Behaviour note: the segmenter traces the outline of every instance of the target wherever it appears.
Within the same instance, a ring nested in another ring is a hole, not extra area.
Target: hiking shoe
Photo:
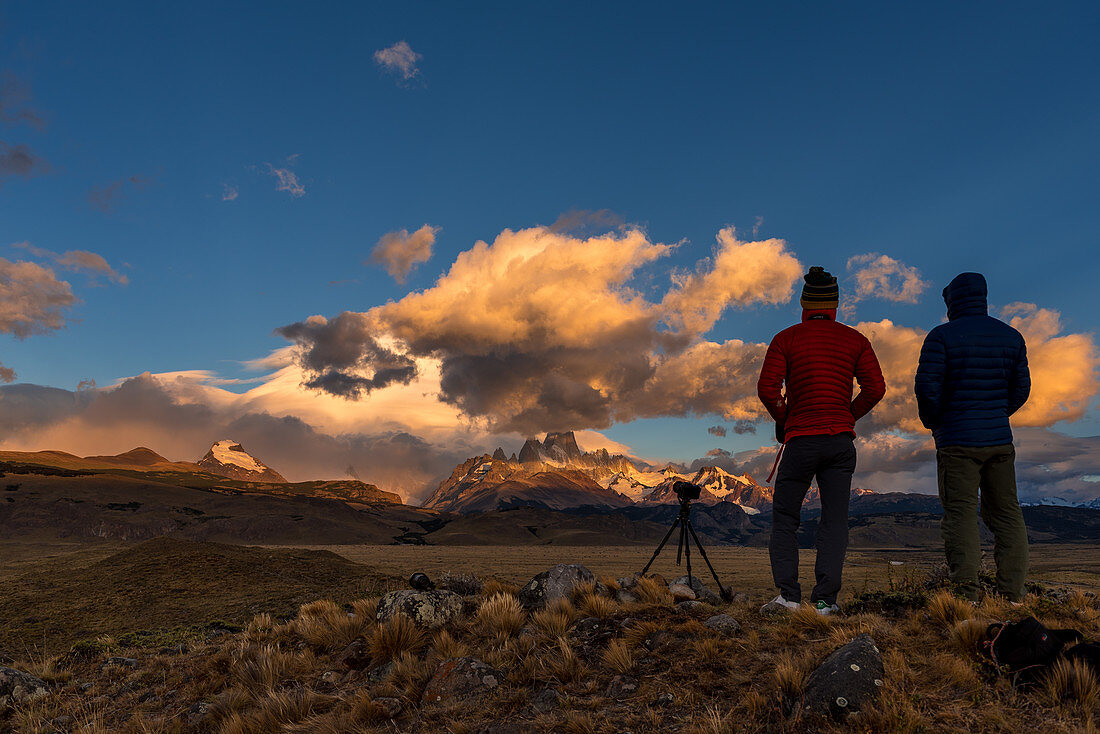
[[[796,602],[788,601],[780,594],[772,600],[761,607],[761,613],[769,613],[796,610],[800,605]]]
[[[830,604],[823,600],[819,600],[812,605],[818,615],[827,616],[839,612],[839,607],[835,604]]]

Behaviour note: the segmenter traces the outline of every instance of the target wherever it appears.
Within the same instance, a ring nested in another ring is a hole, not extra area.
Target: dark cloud
[[[622,216],[608,209],[599,210],[571,210],[560,215],[556,221],[549,226],[549,231],[554,232],[587,237],[614,231],[620,231],[626,228],[627,224]]]
[[[404,283],[409,274],[418,264],[426,262],[431,258],[435,240],[441,228],[426,224],[410,234],[407,229],[390,232],[382,236],[371,253],[368,263],[381,265],[398,283]]]
[[[118,180],[99,187],[93,187],[87,194],[87,200],[92,207],[104,213],[109,213],[115,210],[122,202],[128,193],[146,188],[152,184],[151,179],[139,175],[135,175],[127,178]]]
[[[0,139],[0,184],[5,177],[18,176],[26,179],[48,172],[50,168],[48,162],[38,156],[24,144],[12,144]]]
[[[5,366],[0,362],[0,382],[7,383],[13,382],[17,376],[14,370]]]
[[[304,384],[310,388],[347,398],[356,399],[392,384],[408,384],[418,375],[414,359],[381,346],[371,334],[369,326],[360,314],[346,312],[331,320],[311,319],[276,329],[276,333],[302,346],[302,364],[314,375]]]
[[[727,430],[724,426],[716,425],[717,426],[712,426],[707,429],[708,434],[723,438],[727,436]]]
[[[19,125],[26,125],[40,130],[46,126],[41,114],[33,108],[30,101],[31,97],[29,87],[10,72],[5,72],[0,75],[0,123],[10,126]]]
[[[751,420],[737,420],[732,429],[734,433],[740,435],[751,434],[755,434],[757,430],[756,422]]]

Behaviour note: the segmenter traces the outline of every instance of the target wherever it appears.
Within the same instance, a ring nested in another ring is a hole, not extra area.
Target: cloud
[[[239,195],[239,191],[237,186],[234,186],[227,183],[223,183],[223,191],[221,197],[221,201],[233,201],[237,199]]]
[[[10,334],[20,339],[61,329],[65,323],[65,314],[77,301],[68,282],[58,280],[53,270],[35,263],[22,261],[12,262],[0,257],[0,334]]]
[[[13,382],[17,376],[14,370],[6,367],[0,362],[0,382],[9,383]]]
[[[134,175],[127,178],[114,181],[99,187],[94,187],[87,192],[87,200],[92,207],[104,213],[109,213],[115,210],[121,205],[127,194],[127,190],[132,191],[145,189],[152,184],[152,180],[140,175]]]
[[[423,56],[412,50],[408,43],[402,40],[387,48],[376,51],[373,56],[375,62],[381,66],[386,72],[396,75],[404,82],[410,81],[419,75],[417,63]]]
[[[710,329],[729,306],[743,307],[758,304],[779,304],[788,302],[793,294],[794,285],[803,274],[803,267],[781,238],[747,242],[739,240],[732,226],[718,232],[714,257],[699,264],[694,272],[675,274],[675,287],[666,294],[663,304],[672,327],[694,334],[702,334]]]
[[[25,250],[35,257],[49,259],[68,270],[73,271],[83,271],[105,276],[114,283],[122,285],[128,284],[129,280],[127,276],[118,272],[111,267],[103,256],[93,252],[84,250],[70,250],[60,254],[32,245],[28,242],[19,242],[11,246]]]
[[[29,87],[10,72],[4,72],[0,77],[0,123],[8,126],[25,125],[38,129],[45,128],[45,122],[40,113],[31,106]]]
[[[1059,420],[1074,421],[1084,416],[1091,400],[1100,390],[1100,352],[1092,334],[1078,333],[1061,335],[1063,329],[1059,311],[1042,308],[1030,303],[1013,303],[1003,308],[1001,315],[1023,335],[1027,344],[1029,365],[1032,376],[1032,389],[1028,402],[1013,418],[1013,424],[1020,426],[1048,426]]]
[[[0,139],[0,184],[5,177],[18,176],[27,179],[46,172],[51,169],[46,161],[35,154],[24,144],[10,144]]]
[[[921,279],[919,270],[888,256],[877,253],[868,253],[851,257],[847,262],[847,268],[856,284],[854,290],[847,302],[851,303],[872,298],[894,302],[917,303],[921,294],[927,289],[929,283]]]
[[[305,195],[306,191],[305,187],[300,183],[296,174],[288,168],[277,168],[267,162],[268,174],[277,179],[276,191],[284,191],[294,198],[299,198]],[[286,159],[291,163],[297,158],[297,154]]]
[[[707,429],[708,434],[724,438],[727,436],[727,430],[724,426],[716,425],[717,426],[712,426]]]
[[[428,261],[432,255],[432,249],[437,235],[441,228],[426,224],[411,234],[405,229],[390,232],[382,236],[373,250],[368,262],[382,265],[390,276],[400,283],[404,283],[410,272],[419,264]]]
[[[382,368],[399,356],[438,358],[441,372],[439,398],[493,430],[529,434],[542,431],[609,427],[613,422],[660,415],[719,414],[729,420],[755,420],[764,414],[755,396],[755,379],[766,345],[701,340],[696,332],[710,327],[725,308],[788,300],[802,268],[780,240],[741,242],[730,228],[719,233],[715,258],[700,264],[692,275],[678,275],[660,302],[649,301],[631,285],[636,272],[671,253],[674,246],[652,242],[639,227],[623,226],[602,234],[581,237],[570,232],[585,217],[573,216],[555,226],[503,231],[492,243],[480,242],[461,254],[434,286],[361,313],[346,312],[330,320],[318,315],[278,331],[297,345],[300,363],[312,376],[308,384],[343,395],[367,394],[359,379],[378,381],[374,354],[382,357]]]

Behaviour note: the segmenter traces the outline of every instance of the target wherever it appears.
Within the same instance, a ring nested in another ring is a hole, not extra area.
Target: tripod
[[[721,597],[729,602],[730,593],[727,587],[723,586],[700,541],[690,520],[690,511],[692,498],[698,498],[700,493],[698,487],[687,482],[677,482],[673,487],[680,501],[680,509],[678,515],[640,574],[646,574],[677,527],[680,529],[678,543],[676,564],[681,566],[681,556],[685,557],[688,577],[688,585],[691,586],[693,579],[691,567],[691,540],[693,540],[718,586]]]

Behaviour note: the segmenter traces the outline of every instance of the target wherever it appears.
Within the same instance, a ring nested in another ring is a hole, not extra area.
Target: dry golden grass
[[[801,695],[807,674],[806,660],[792,653],[786,651],[775,660],[772,675],[780,706],[787,710]]]
[[[667,586],[656,579],[649,577],[640,577],[631,591],[643,603],[657,605],[670,605],[673,601],[672,595],[668,590]]]
[[[308,661],[298,658],[294,653],[282,650],[277,645],[253,644],[243,644],[237,649],[231,670],[233,675],[245,691],[253,695],[258,695],[272,688],[296,669],[307,665]]]
[[[976,612],[975,606],[968,601],[959,598],[949,591],[943,590],[934,595],[928,602],[928,611],[933,620],[948,628],[952,628],[959,622],[975,616]]]
[[[334,650],[344,648],[354,640],[369,633],[374,625],[374,619],[346,613],[341,606],[327,600],[322,600],[302,606],[293,624],[295,632],[311,645],[319,649]]]
[[[562,683],[569,683],[579,680],[585,673],[588,667],[581,660],[569,643],[567,639],[563,637],[558,639],[556,649],[552,649],[542,662],[543,670],[548,677]]]
[[[357,600],[352,603],[352,612],[358,617],[369,622],[373,622],[376,618],[377,610],[380,600],[378,597]]]
[[[624,640],[620,638],[610,642],[602,654],[602,660],[605,666],[618,673],[623,674],[629,673],[634,668],[634,658],[632,650],[628,643]]]
[[[490,597],[500,594],[514,595],[520,590],[516,585],[494,579],[489,579],[484,584],[481,594],[485,597]]]
[[[431,644],[431,649],[437,660],[441,662],[448,659],[464,657],[470,653],[470,647],[466,644],[456,639],[446,630],[439,630],[434,635]]]
[[[256,642],[270,642],[275,636],[275,632],[277,624],[274,618],[269,613],[263,613],[253,617],[245,629],[245,633],[246,639]]]
[[[970,654],[977,654],[980,643],[986,638],[986,632],[988,624],[985,620],[975,619],[965,619],[956,623],[952,628],[950,638],[961,651]]]
[[[414,653],[420,651],[427,643],[427,634],[413,622],[403,615],[399,614],[374,628],[369,644],[371,656],[376,663],[382,663],[391,661],[406,653]]]
[[[537,612],[532,616],[532,623],[547,636],[553,639],[563,636],[572,625],[577,615],[577,611],[568,599],[558,599],[544,609]]]
[[[1048,703],[1053,706],[1060,706],[1091,713],[1095,711],[1100,703],[1100,681],[1094,671],[1081,661],[1063,659],[1056,662],[1045,676],[1043,688]]]
[[[617,611],[618,607],[617,603],[607,597],[593,591],[585,594],[580,597],[578,605],[581,612],[584,616],[603,619],[612,616]]]
[[[835,618],[831,615],[820,615],[815,608],[806,604],[802,604],[796,609],[791,611],[788,616],[789,622],[792,628],[801,632],[826,633],[834,627]]]
[[[498,593],[484,600],[479,607],[476,616],[476,623],[483,631],[493,634],[499,633],[509,636],[517,634],[523,627],[526,622],[527,615],[523,607],[513,595]]]

